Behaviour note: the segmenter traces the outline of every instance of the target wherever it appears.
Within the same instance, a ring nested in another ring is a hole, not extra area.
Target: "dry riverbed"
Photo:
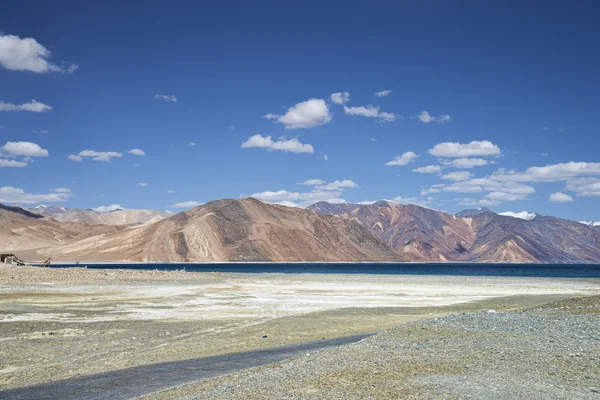
[[[562,299],[600,294],[599,280],[523,278],[406,276],[398,275],[255,274],[166,272],[158,271],[102,270],[77,268],[57,269],[2,266],[0,270],[0,388],[9,388],[140,365],[249,350],[324,338],[331,338],[389,329],[405,322],[453,314],[493,309],[501,311],[518,309]]]

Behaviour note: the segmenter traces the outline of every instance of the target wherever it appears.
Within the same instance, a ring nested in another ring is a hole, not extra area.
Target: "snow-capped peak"
[[[505,212],[499,213],[499,215],[512,217],[515,218],[526,220],[530,220],[534,219],[537,215],[536,213],[530,213],[526,211],[518,212],[514,212],[509,211]]]
[[[37,209],[42,209],[47,208],[47,206],[43,204],[41,204],[36,207],[34,208]]]
[[[592,221],[581,221],[580,223],[590,226],[596,227],[600,227],[600,222]]]

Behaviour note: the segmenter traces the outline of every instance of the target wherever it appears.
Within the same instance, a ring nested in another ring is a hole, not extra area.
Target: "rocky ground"
[[[174,396],[203,393],[210,397],[232,396],[241,398],[255,391],[266,399],[272,390],[282,396],[292,393],[299,397],[316,398],[347,397],[349,389],[366,390],[365,377],[373,377],[372,393],[423,393],[428,382],[414,383],[419,371],[435,371],[441,380],[451,378],[460,364],[449,358],[447,363],[427,359],[426,354],[436,355],[436,345],[464,346],[471,337],[478,340],[477,333],[464,333],[460,322],[439,324],[424,322],[426,330],[402,323],[454,314],[471,313],[492,308],[498,311],[509,311],[562,299],[600,294],[600,281],[591,279],[517,278],[386,275],[300,274],[232,274],[66,268],[0,267],[0,389],[13,388],[49,381],[142,365],[238,352],[389,329],[382,335],[364,342],[365,346],[386,337],[399,348],[358,347],[329,353],[336,367],[326,361],[313,364],[303,358],[273,367],[273,373],[290,371],[291,375],[274,375],[272,381],[283,380],[278,388],[260,387],[260,380],[238,385],[233,377],[204,383],[198,391],[174,393]],[[408,337],[417,341],[413,347],[398,341],[405,329],[413,329],[420,334]],[[382,363],[382,370],[372,368],[373,356]],[[489,318],[509,318],[507,313],[484,315]],[[307,371],[292,367],[304,361]],[[404,364],[401,355],[414,356]],[[358,369],[353,357],[363,360]],[[576,342],[570,338],[564,343],[571,345]],[[457,357],[449,351],[448,357]]]
[[[522,311],[465,313],[404,324],[357,343],[307,354],[285,362],[278,363],[148,396],[155,399],[345,399],[600,399],[600,296],[580,299],[563,301]]]

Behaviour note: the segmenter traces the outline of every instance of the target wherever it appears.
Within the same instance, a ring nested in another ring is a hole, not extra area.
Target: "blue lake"
[[[180,264],[176,263],[126,264],[89,264],[81,263],[78,265],[68,264],[53,264],[51,268],[61,268],[70,267],[103,269],[161,270],[166,271],[184,269],[189,272],[224,272],[247,273],[297,273],[348,274],[382,274],[405,275],[434,275],[475,276],[526,277],[600,278],[600,264],[504,264],[496,263],[492,264],[428,263],[419,264],[385,263],[239,263],[204,264],[200,263]]]

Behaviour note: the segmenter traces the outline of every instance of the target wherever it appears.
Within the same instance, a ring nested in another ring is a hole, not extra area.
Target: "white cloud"
[[[573,201],[573,198],[570,196],[561,192],[555,192],[557,193],[552,193],[549,197],[549,201],[554,202],[558,202],[562,203],[571,202]]]
[[[514,171],[507,172],[503,169],[499,170],[492,175],[493,179],[509,181],[536,182],[550,182],[561,181],[588,176],[600,176],[600,163],[574,162],[572,162],[549,165],[542,167],[531,167],[521,173]]]
[[[322,157],[324,161],[328,161],[328,155],[327,154],[323,154],[323,156]]]
[[[350,107],[344,106],[345,114],[350,115],[354,115],[366,117],[371,118],[379,118],[381,122],[392,122],[396,120],[397,116],[396,114],[385,112],[380,112],[378,107],[373,106],[369,105],[369,106]]]
[[[441,115],[437,117],[431,116],[427,111],[423,111],[415,117],[423,123],[438,123],[443,124],[450,121],[451,117],[448,115]]]
[[[8,142],[0,148],[0,151],[12,156],[42,157],[47,157],[49,154],[48,150],[42,148],[38,145],[34,143],[30,142]]]
[[[129,154],[137,156],[145,156],[145,152],[143,150],[136,148],[129,150],[128,153]]]
[[[38,134],[47,134],[50,133],[46,130],[39,130],[33,129],[32,132]]]
[[[292,107],[288,108],[287,112],[283,115],[278,115],[270,113],[264,116],[266,118],[284,124],[286,129],[311,128],[329,123],[332,119],[327,103],[321,99],[313,98],[299,103]]]
[[[535,193],[535,189],[533,187],[514,182],[500,182],[487,178],[476,178],[465,181],[461,181],[455,182],[450,185],[442,185],[438,187],[447,192],[469,193],[490,192],[496,191],[514,194],[530,194]]]
[[[24,167],[28,165],[28,163],[26,162],[13,160],[1,159],[0,157],[0,168],[5,167]]]
[[[460,158],[449,161],[449,164],[456,168],[467,169],[479,166],[484,166],[488,164],[488,161],[484,159],[478,158]]]
[[[408,164],[412,162],[420,156],[411,151],[409,151],[402,154],[403,155],[396,156],[394,160],[385,163],[386,166],[403,166]]]
[[[176,203],[171,207],[176,208],[191,208],[199,206],[203,204],[195,201],[187,201],[185,202],[180,202]]]
[[[307,185],[309,186],[322,185],[326,182],[320,179],[308,179],[298,185]]]
[[[113,205],[104,206],[100,206],[95,208],[92,208],[93,211],[100,213],[106,213],[114,211],[119,209],[123,209],[124,208],[120,206],[122,205],[115,204],[111,204]]]
[[[254,135],[241,145],[242,148],[264,148],[270,151],[281,151],[297,153],[314,153],[313,145],[300,143],[296,138],[287,140],[281,138],[276,141],[272,140],[271,136]]]
[[[508,193],[500,191],[489,192],[485,197],[485,198],[499,201],[515,201],[524,200],[528,197],[527,196],[526,194],[518,194]]]
[[[339,93],[335,93],[331,94],[330,98],[333,103],[342,105],[346,103],[350,100],[350,93],[348,92],[337,92]]]
[[[271,191],[267,191],[255,193],[250,196],[262,201],[273,204],[279,204],[304,208],[318,201],[325,201],[333,203],[342,203],[346,201],[340,198],[344,190],[359,187],[356,183],[347,179],[334,181],[326,184],[320,179],[310,179],[300,184],[302,185],[315,186],[313,190],[309,192],[290,192],[285,190]]]
[[[291,201],[279,201],[281,202],[268,203],[287,207],[298,208],[299,206],[299,205]]]
[[[454,143],[450,142],[440,143],[436,145],[427,152],[430,154],[437,157],[446,157],[450,158],[459,157],[484,156],[493,156],[501,154],[501,151],[499,147],[489,141],[473,141],[467,144]]]
[[[431,201],[432,200],[428,200],[418,199],[414,197],[404,198],[400,196],[398,196],[394,198],[390,201],[399,204],[411,204],[423,207],[427,207]]]
[[[195,142],[189,142],[189,145],[192,146],[192,147],[197,145],[197,143]]]
[[[572,179],[568,180],[565,189],[570,190],[576,192],[578,196],[600,196],[600,178],[588,177],[582,178]]]
[[[169,194],[173,194],[177,192],[173,190],[172,190],[168,190],[167,193]]]
[[[149,185],[146,183],[138,183],[137,186],[142,187],[146,187]]]
[[[62,202],[67,200],[71,195],[71,191],[65,191],[66,188],[60,188],[61,191],[55,190],[47,194],[33,194],[27,193],[22,189],[8,186],[0,188],[0,203],[11,204],[33,204],[42,202],[47,203]]]
[[[51,56],[51,52],[45,47],[32,38],[23,38],[13,35],[4,35],[0,34],[0,65],[9,70],[22,71],[29,71],[37,73],[61,72],[70,74],[78,69],[78,65],[63,62],[63,66],[58,66],[46,60]]]
[[[78,162],[82,161],[85,157],[89,157],[95,161],[110,162],[112,158],[118,158],[122,157],[122,154],[117,152],[99,152],[92,150],[84,150],[76,155],[68,155],[68,159],[72,161]]]
[[[421,196],[424,196],[428,194],[435,193],[440,193],[441,191],[441,189],[435,188],[429,188],[427,189],[422,189],[420,193]]]
[[[30,103],[26,103],[17,105],[11,103],[7,103],[3,101],[0,101],[0,111],[19,111],[38,112],[42,112],[51,111],[52,107],[43,103],[39,102],[33,99]]]
[[[451,172],[441,176],[441,179],[447,180],[458,181],[465,181],[469,179],[473,176],[473,174],[467,171],[460,171],[458,172]]]
[[[345,179],[341,181],[337,180],[333,182],[323,185],[316,186],[317,189],[330,191],[332,190],[336,191],[339,190],[343,190],[349,188],[357,188],[359,184],[357,184],[351,180]]]
[[[417,168],[416,168],[412,170],[413,172],[424,173],[437,173],[441,171],[441,166],[437,165],[428,165],[428,166]]]
[[[391,95],[392,90],[381,90],[383,91],[376,92],[374,95],[377,97],[384,97],[389,95],[390,93]]]
[[[53,190],[55,191],[53,192],[62,193],[70,193],[72,192],[70,188],[57,188]]]
[[[469,198],[463,198],[459,203],[460,205],[469,206],[478,206],[489,207],[498,205],[500,202],[496,200],[492,200],[486,199],[477,200]]]
[[[158,94],[155,94],[153,97],[158,100],[162,100],[170,102],[177,102],[178,100],[175,95],[166,95],[162,93]]]

